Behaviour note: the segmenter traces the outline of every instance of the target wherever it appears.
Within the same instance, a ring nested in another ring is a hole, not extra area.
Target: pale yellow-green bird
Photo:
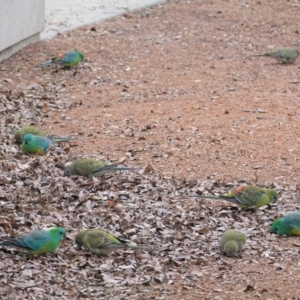
[[[135,249],[142,249],[150,251],[154,250],[154,249],[146,247],[130,244],[125,241],[118,238],[111,234],[105,230],[100,228],[92,228],[94,229],[89,229],[81,231],[77,234],[75,238],[75,242],[80,246],[85,246],[89,250],[94,253],[98,255],[108,255],[112,252],[119,249],[124,249],[128,248]]]
[[[226,255],[231,257],[234,256],[238,256],[239,252],[241,252],[246,242],[246,235],[238,230],[234,229],[229,229],[224,232],[224,233],[221,238],[220,243],[220,247],[226,254]]]
[[[212,196],[200,195],[195,197],[220,200],[225,200],[238,205],[243,208],[252,208],[250,207],[258,208],[267,205],[271,203],[275,203],[278,199],[278,195],[276,191],[272,189],[263,188],[250,185],[245,186],[240,186],[236,188],[230,192],[224,195],[216,196]]]
[[[298,57],[299,55],[299,51],[296,49],[288,47],[284,47],[282,48],[281,48],[273,50],[270,52],[262,54],[252,55],[251,56],[259,57],[260,56],[264,56],[273,58],[282,63],[285,64],[293,63]]]
[[[136,170],[140,170],[140,168],[124,167],[119,166],[112,164],[99,160],[88,158],[83,158],[75,160],[73,163],[67,165],[65,168],[64,172],[64,176],[78,175],[90,177],[89,178],[96,176],[100,176],[108,172],[114,171],[125,170],[131,171]]]
[[[27,134],[32,134],[38,136],[43,136],[45,137],[47,135],[43,131],[36,127],[32,126],[23,126],[23,127],[15,131],[14,135],[15,139],[18,144],[22,144],[24,136]]]

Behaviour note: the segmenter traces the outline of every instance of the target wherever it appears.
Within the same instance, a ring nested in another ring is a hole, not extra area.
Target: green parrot
[[[233,203],[238,205],[243,208],[248,208],[253,207],[258,208],[267,205],[271,203],[275,203],[278,199],[278,195],[276,191],[272,189],[268,189],[250,185],[246,186],[240,186],[236,188],[230,192],[224,195],[216,196],[205,196],[201,195],[196,197],[198,197],[210,199],[225,200]]]
[[[61,54],[54,58],[49,61],[42,63],[41,66],[49,66],[53,64],[59,64],[64,66],[65,67],[70,67],[76,65],[81,62],[83,61],[84,57],[83,53],[82,53],[78,51],[68,51],[68,52]]]
[[[297,49],[286,47],[282,48],[276,49],[268,53],[261,54],[255,55],[250,55],[255,57],[264,56],[271,57],[284,64],[287,64],[292,63],[297,59],[299,55],[299,51]]]
[[[230,229],[225,231],[221,238],[220,243],[220,247],[226,254],[226,255],[231,257],[234,256],[238,256],[239,252],[241,252],[246,242],[246,235],[238,230],[234,229]]]
[[[46,136],[46,134],[42,131],[36,127],[32,126],[25,126],[15,131],[14,135],[15,139],[18,144],[22,144],[24,135],[29,134],[31,134],[39,136]]]
[[[271,227],[272,231],[278,234],[279,235],[295,235],[300,236],[300,212],[294,212],[289,214],[288,214],[282,218],[275,220]]]
[[[45,153],[49,148],[51,146],[55,143],[65,142],[69,141],[73,139],[73,137],[59,137],[55,138],[55,137],[50,139],[46,137],[33,135],[34,134],[26,134],[23,138],[22,148],[24,152],[26,152],[32,154],[39,154],[41,155]]]
[[[142,249],[151,251],[155,249],[135,245],[129,244],[125,241],[118,238],[114,236],[105,230],[100,228],[92,228],[94,229],[89,229],[81,231],[77,234],[75,238],[75,242],[80,246],[85,246],[89,250],[94,253],[98,255],[108,255],[112,252],[119,249],[124,249],[128,248],[135,249]]]
[[[93,159],[89,158],[81,158],[83,159],[78,159],[73,162],[74,163],[68,164],[65,168],[64,172],[64,176],[78,175],[85,176],[86,176],[90,178],[94,176],[100,176],[108,172],[113,171],[126,170],[131,171],[136,170],[140,170],[140,168],[122,167],[118,167],[117,165],[109,164],[100,160]]]
[[[7,237],[0,237],[0,247],[13,247],[25,250],[35,255],[39,255],[55,251],[58,247],[61,242],[66,236],[66,229],[59,227],[55,227],[48,230],[40,230],[34,231],[24,235],[19,236],[15,238]]]

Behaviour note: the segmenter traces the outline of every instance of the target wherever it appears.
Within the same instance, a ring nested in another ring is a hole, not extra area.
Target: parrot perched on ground
[[[15,131],[14,135],[15,139],[18,144],[22,144],[24,135],[29,134],[31,134],[39,136],[46,136],[46,134],[42,131],[36,127],[32,126],[25,126]]]
[[[116,166],[118,165],[109,164],[100,160],[93,159],[89,158],[81,158],[83,159],[78,159],[73,162],[65,167],[64,174],[65,176],[78,175],[86,176],[90,178],[94,176],[99,176],[103,175],[103,174],[111,171],[126,170],[130,171],[135,170],[140,170],[140,168],[122,167]]]
[[[230,229],[225,231],[221,238],[220,243],[220,248],[225,252],[227,256],[238,256],[238,253],[243,250],[244,245],[246,242],[246,235],[238,230],[234,229]]]
[[[293,63],[298,57],[300,53],[299,52],[297,49],[285,47],[286,48],[282,48],[276,49],[268,53],[261,54],[255,55],[250,55],[253,56],[257,56],[255,57],[262,56],[266,56],[271,57],[284,64],[286,64]]]
[[[78,51],[69,51],[63,54],[60,54],[56,57],[52,59],[49,61],[42,63],[41,66],[49,66],[53,64],[59,64],[64,66],[65,67],[70,67],[75,65],[83,61],[84,56],[83,53],[82,53]]]
[[[227,194],[218,196],[205,196],[201,195],[196,197],[212,199],[225,200],[231,202],[240,206],[243,208],[248,208],[253,207],[258,208],[267,205],[267,204],[276,202],[278,199],[278,195],[276,191],[272,189],[268,189],[255,186],[247,185],[249,186],[240,186],[236,188]]]
[[[33,135],[34,134],[26,134],[23,138],[22,148],[24,152],[26,152],[32,154],[39,154],[41,155],[45,153],[49,147],[55,143],[65,142],[69,141],[73,139],[73,137],[55,137],[50,139],[46,137]]]
[[[280,218],[275,221],[274,222],[271,227],[272,231],[278,234],[279,235],[295,235],[300,236],[300,212],[296,212],[288,214],[282,218]]]
[[[0,237],[0,247],[13,247],[25,250],[35,255],[45,254],[46,253],[55,251],[58,247],[61,242],[66,236],[66,229],[59,227],[55,227],[48,230],[41,230],[33,231],[29,233],[15,238],[7,237]]]
[[[92,228],[94,229],[89,229],[81,231],[77,234],[75,238],[75,242],[80,246],[84,246],[92,252],[98,255],[108,255],[112,252],[119,249],[124,249],[128,248],[135,249],[142,249],[150,251],[155,250],[150,248],[129,244],[125,241],[118,238],[109,233],[103,229],[99,228]]]

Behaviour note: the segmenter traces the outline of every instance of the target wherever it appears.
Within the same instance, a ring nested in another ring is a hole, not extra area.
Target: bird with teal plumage
[[[279,235],[293,235],[300,236],[300,212],[292,212],[294,213],[290,213],[285,216],[274,221],[271,227],[272,231]]]
[[[55,227],[48,230],[39,230],[33,231],[27,234],[19,236],[14,238],[10,237],[0,237],[0,247],[11,247],[24,250],[29,252],[34,255],[39,255],[52,252],[56,250],[66,235],[66,230],[61,227]]]
[[[140,168],[129,167],[125,167],[119,166],[105,162],[100,160],[89,158],[81,158],[76,160],[70,164],[66,165],[64,172],[64,176],[70,176],[75,175],[86,176],[90,178],[100,176],[108,172],[116,171],[125,170],[129,171],[140,170]]]
[[[31,134],[26,134],[23,138],[22,146],[21,146],[23,151],[30,154],[38,154],[43,155],[53,144],[63,142],[67,142],[73,139],[73,137],[58,137],[48,138],[43,136],[39,136]]]
[[[52,58],[52,59],[41,64],[42,67],[47,66],[49,66],[55,64],[59,64],[64,66],[65,67],[70,67],[74,66],[83,61],[84,57],[83,53],[78,51],[68,51],[68,52],[61,54],[60,54],[56,57]]]

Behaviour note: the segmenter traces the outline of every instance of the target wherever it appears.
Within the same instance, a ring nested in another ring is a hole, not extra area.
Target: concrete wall
[[[10,56],[20,49],[30,44],[40,40],[40,32],[45,28],[45,0],[0,0],[0,61]]]

